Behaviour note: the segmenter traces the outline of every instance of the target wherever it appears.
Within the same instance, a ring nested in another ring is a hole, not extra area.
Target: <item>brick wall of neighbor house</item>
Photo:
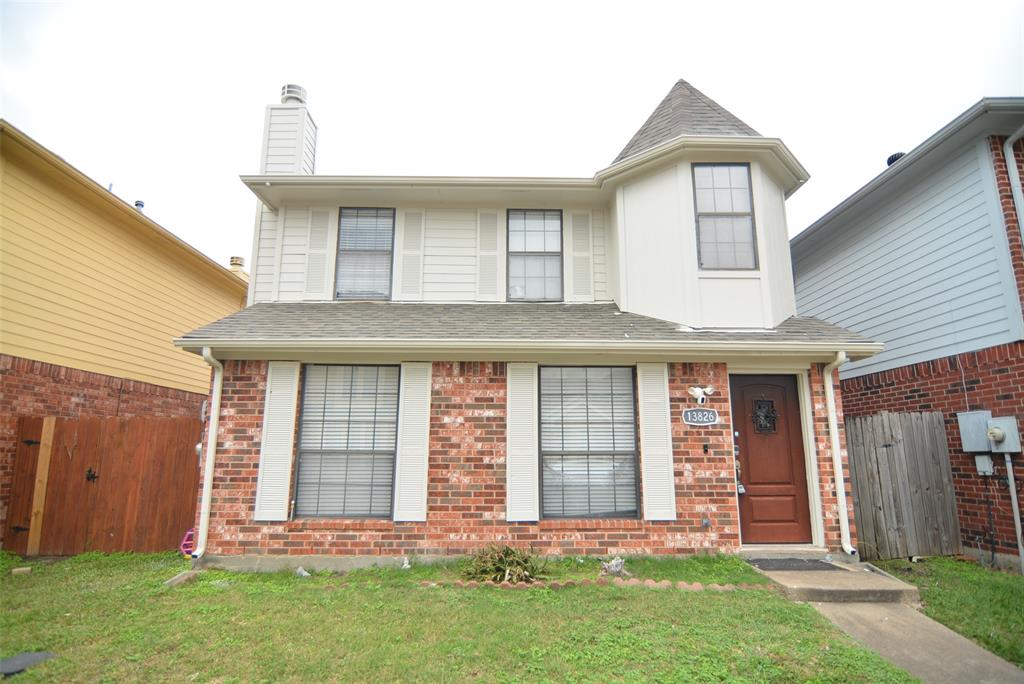
[[[266,554],[402,555],[407,554],[465,554],[494,541],[527,546],[542,554],[650,554],[691,553],[709,550],[735,552],[739,547],[738,514],[735,494],[732,439],[728,425],[699,429],[683,425],[680,414],[692,401],[685,389],[693,385],[712,385],[723,390],[710,398],[708,404],[729,421],[728,373],[724,364],[670,364],[670,389],[678,521],[661,522],[634,520],[547,520],[531,524],[505,522],[505,454],[506,364],[499,362],[435,362],[433,367],[428,478],[428,520],[424,523],[393,522],[389,520],[301,519],[278,523],[253,523],[267,363],[256,361],[226,361],[208,552],[215,555]],[[832,505],[828,539],[834,547],[838,542],[833,496],[823,491],[827,506]],[[818,439],[821,472],[831,473],[825,437]],[[816,427],[824,425],[824,401],[819,387],[815,394]]]
[[[156,417],[199,416],[204,395],[106,375],[0,354],[0,536],[4,531],[17,443],[17,421],[20,416],[53,416],[71,418],[82,416],[152,416]]]
[[[880,412],[941,411],[944,415],[963,544],[975,548],[989,549],[988,498],[992,506],[997,552],[1017,554],[1009,491],[1002,459],[996,459],[996,477],[988,478],[977,475],[973,454],[962,452],[956,414],[969,408],[991,410],[994,415],[1014,415],[1024,420],[1024,342],[1017,342],[850,379],[843,382],[843,393],[847,416],[869,415]],[[1018,455],[1014,462],[1019,490],[1024,482],[1024,462]]]
[[[988,508],[991,501],[996,551],[1017,555],[1016,539],[1005,469],[1002,458],[996,458],[996,475],[990,479],[977,475],[973,456],[962,451],[955,413],[969,409],[990,409],[994,415],[1016,416],[1024,428],[1024,342],[1016,342],[871,374],[844,381],[842,387],[848,415],[868,415],[885,410],[897,412],[920,411],[940,411],[944,414],[963,544],[975,548],[990,549]],[[1018,293],[1024,307],[1024,249],[1018,218],[1014,207],[1006,161],[1002,149],[1005,138],[991,137],[989,143],[995,168],[996,181]],[[1015,155],[1019,172],[1024,178],[1024,140],[1015,144]],[[1015,456],[1014,466],[1024,471],[1024,460]],[[1018,489],[1024,488],[1024,478],[1018,477]]]

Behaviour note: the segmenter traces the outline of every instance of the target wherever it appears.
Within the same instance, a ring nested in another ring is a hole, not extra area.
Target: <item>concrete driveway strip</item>
[[[921,613],[910,605],[895,603],[812,603],[816,609],[851,637],[926,683],[967,682],[974,684],[1003,684],[1024,682],[1024,670],[1018,668]]]

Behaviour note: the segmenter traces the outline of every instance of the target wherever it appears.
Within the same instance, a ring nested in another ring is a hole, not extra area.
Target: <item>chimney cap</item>
[[[240,256],[231,256],[229,260],[230,267],[234,267],[243,268],[245,264],[244,258]]]
[[[141,212],[143,210],[144,206],[144,201],[140,200],[136,200],[134,203],[134,207],[139,211]]]
[[[296,84],[284,84],[281,90],[281,100],[282,104],[288,104],[292,103],[301,104],[306,104],[307,98],[307,93],[306,89]]]

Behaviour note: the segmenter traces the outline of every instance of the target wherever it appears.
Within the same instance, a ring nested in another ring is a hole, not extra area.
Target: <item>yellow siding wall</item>
[[[244,291],[203,262],[132,216],[121,216],[92,191],[5,139],[0,170],[0,353],[206,394],[210,375],[209,367],[196,355],[174,348],[171,338],[239,310],[244,304]]]

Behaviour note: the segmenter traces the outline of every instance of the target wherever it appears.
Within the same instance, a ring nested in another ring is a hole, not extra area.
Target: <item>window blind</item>
[[[542,367],[540,373],[540,417],[542,481],[542,508],[544,517],[625,517],[638,515],[636,424],[633,370],[625,367]]]
[[[399,368],[391,366],[306,365],[300,425],[295,514],[299,517],[387,517],[391,516],[397,431]]]
[[[336,272],[336,298],[341,299],[388,299],[391,295],[391,276],[395,213],[394,209],[374,208],[342,208],[340,212],[337,267]]]

